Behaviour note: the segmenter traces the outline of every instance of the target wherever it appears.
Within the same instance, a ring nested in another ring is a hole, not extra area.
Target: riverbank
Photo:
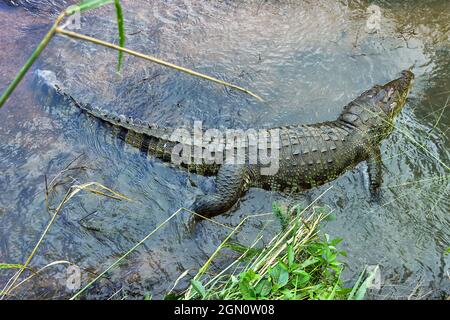
[[[283,228],[266,246],[257,247],[258,236],[252,246],[243,246],[239,244],[223,242],[219,248],[191,281],[191,285],[183,295],[179,296],[170,293],[168,298],[189,299],[250,300],[258,299],[267,300],[301,300],[305,299],[318,300],[351,299],[360,299],[364,298],[366,290],[372,283],[376,270],[365,277],[364,271],[351,289],[344,287],[341,275],[345,264],[339,259],[347,254],[338,249],[338,244],[343,240],[339,238],[331,239],[329,235],[321,232],[320,227],[329,214],[325,208],[311,205],[303,209],[300,205],[289,207],[274,204],[274,213],[281,221]],[[231,250],[239,252],[240,256],[231,263],[221,272],[212,277],[204,276],[209,264],[222,250]]]

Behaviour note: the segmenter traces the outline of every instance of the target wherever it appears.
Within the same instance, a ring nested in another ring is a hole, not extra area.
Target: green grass
[[[367,289],[374,275],[362,273],[353,288],[344,288],[341,276],[345,264],[339,259],[347,254],[336,247],[343,240],[339,238],[331,239],[328,235],[319,233],[319,227],[329,214],[324,208],[310,206],[302,210],[298,205],[288,209],[274,204],[274,215],[280,218],[283,230],[273,238],[268,245],[261,248],[256,248],[257,241],[262,237],[258,237],[252,245],[246,246],[236,243],[229,243],[225,240],[220,247],[220,251],[226,248],[236,252],[241,255],[221,272],[213,277],[205,275],[205,269],[191,280],[191,285],[186,291],[178,295],[169,292],[165,299],[184,299],[255,300],[298,300],[363,299]]]

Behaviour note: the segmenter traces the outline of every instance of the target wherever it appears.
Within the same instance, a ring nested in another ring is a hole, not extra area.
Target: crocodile
[[[369,187],[372,195],[377,195],[382,181],[380,143],[393,132],[395,119],[405,104],[414,79],[414,74],[409,70],[403,70],[399,78],[382,85],[376,85],[371,88],[346,105],[336,120],[312,124],[290,125],[274,128],[279,138],[271,141],[269,149],[277,143],[279,162],[277,171],[273,174],[262,174],[262,164],[249,162],[247,151],[245,161],[239,164],[210,162],[203,158],[199,161],[187,161],[178,163],[191,172],[204,175],[216,175],[216,189],[214,193],[197,197],[189,209],[195,212],[202,217],[211,217],[225,212],[232,208],[250,187],[254,187],[276,191],[303,191],[330,182],[361,162],[367,161],[369,180]],[[174,129],[163,127],[144,121],[109,112],[106,110],[81,103],[65,92],[51,71],[39,71],[47,83],[66,99],[88,114],[111,126],[119,138],[136,147],[146,154],[167,161],[171,161],[174,149],[181,144],[186,151],[200,147],[192,142],[174,135]],[[248,137],[245,142],[248,147],[251,140]],[[200,145],[204,149],[208,146]]]

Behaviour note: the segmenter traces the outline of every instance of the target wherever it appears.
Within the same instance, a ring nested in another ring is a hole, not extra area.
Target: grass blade
[[[73,300],[77,298],[82,294],[89,288],[98,280],[102,277],[108,272],[116,266],[120,264],[125,258],[133,252],[140,246],[155,233],[164,226],[174,217],[181,212],[185,208],[180,208],[160,224],[148,234],[140,241],[136,244],[118,259],[107,268],[95,278],[79,291],[73,296],[69,300]]]
[[[0,263],[0,269],[19,269],[24,267],[23,265],[19,264],[14,264]]]
[[[13,277],[1,294],[0,298],[10,293],[16,283],[23,272],[28,266],[38,250],[45,237],[51,228],[57,217],[66,203],[74,196],[80,191],[85,190],[95,193],[97,193],[90,190],[90,186],[95,186],[100,189],[110,192],[116,197],[120,198],[124,200],[131,200],[125,196],[110,189],[96,182],[90,182],[82,185],[75,185],[70,188],[66,193],[62,201],[57,208],[51,218],[47,225],[26,261],[19,269],[17,273]],[[103,195],[108,196],[105,192]]]
[[[123,48],[125,44],[125,40],[124,23],[122,8],[119,0],[115,0],[114,2],[116,10],[118,28],[119,38],[119,46]],[[122,51],[118,51],[118,61],[117,70],[119,73],[122,64],[123,58],[123,53]]]
[[[206,291],[204,287],[200,281],[192,279],[191,282],[191,284],[193,288],[197,293],[201,295],[201,296],[203,299],[206,295]]]
[[[364,274],[366,270],[365,268],[361,273],[352,289],[350,293],[349,292],[348,300],[354,300],[355,294],[363,278]]]
[[[379,268],[378,264],[369,274],[367,277],[358,289],[355,296],[355,300],[362,300],[364,297],[367,291],[368,287],[372,284],[373,280],[379,269]]]
[[[250,91],[246,89],[241,87],[218,79],[177,65],[173,64],[151,56],[143,54],[139,52],[118,46],[108,42],[95,38],[78,33],[69,31],[62,28],[57,28],[56,31],[59,34],[76,39],[87,41],[99,45],[116,50],[121,51],[140,58],[168,67],[187,74],[208,80],[243,92],[261,101],[265,101],[261,97]]]
[[[54,35],[57,28],[59,24],[65,16],[65,13],[61,13],[57,18],[51,28],[26,62],[22,67],[16,76],[7,88],[0,98],[0,109],[12,93],[23,78],[27,72],[41,53],[46,47]]]
[[[85,0],[87,1],[83,1],[77,5],[70,6],[70,7],[66,9],[65,13],[69,16],[77,12],[82,12],[87,10],[94,9],[113,2],[113,0]]]

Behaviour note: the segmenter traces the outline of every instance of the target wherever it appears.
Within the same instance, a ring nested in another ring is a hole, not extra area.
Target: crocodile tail
[[[53,90],[67,101],[84,112],[103,122],[111,124],[118,137],[144,152],[170,162],[172,148],[180,142],[172,137],[173,129],[165,128],[148,122],[118,114],[114,112],[110,112],[104,109],[87,104],[81,103],[65,91],[63,85],[58,81],[54,72],[47,70],[36,70],[38,81],[48,89]]]
[[[127,143],[137,148],[142,152],[148,154],[153,155],[165,161],[170,161],[173,148],[180,142],[172,138],[173,129],[161,127],[157,125],[144,121],[113,112],[87,104],[81,104],[69,96],[70,101],[76,106],[93,117],[109,124],[113,127],[115,132],[119,138],[123,140]]]
[[[194,157],[194,147],[191,141],[187,142],[173,129],[158,126],[158,125],[114,113],[110,113],[103,109],[90,106],[91,105],[82,105],[71,99],[82,110],[96,118],[108,123],[112,125],[116,132],[117,136],[129,144],[139,149],[144,153],[155,156],[165,161],[169,162],[173,160],[172,156],[176,153],[179,158],[181,158],[180,152],[189,149],[190,158],[181,160],[186,162],[174,162],[179,165],[186,168],[191,172],[203,175],[216,175],[220,167],[220,164],[210,163],[206,164],[203,158],[199,164]],[[182,145],[182,148],[177,148]]]
[[[221,165],[215,164],[207,164],[202,160],[201,164],[193,160],[193,145],[191,140],[187,141],[173,129],[167,128],[138,119],[135,119],[99,108],[88,104],[81,103],[64,90],[64,86],[58,81],[54,72],[47,70],[37,70],[36,73],[38,82],[51,91],[55,91],[66,100],[76,107],[95,118],[112,126],[113,130],[118,137],[127,143],[139,149],[144,153],[157,157],[165,161],[172,161],[172,151],[178,152],[185,151],[188,147],[191,151],[191,157],[189,161],[183,160],[185,162],[176,163],[187,168],[190,172],[194,172],[205,175],[215,175]],[[174,148],[181,143],[183,148]]]

